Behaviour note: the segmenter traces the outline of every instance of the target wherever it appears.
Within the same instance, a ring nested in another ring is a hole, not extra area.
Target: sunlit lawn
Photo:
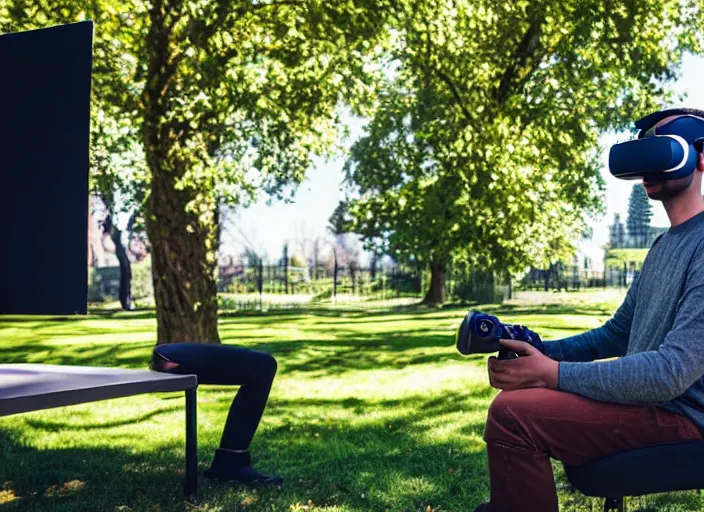
[[[496,391],[487,385],[484,356],[462,358],[453,347],[453,332],[465,310],[407,309],[383,313],[339,312],[330,311],[222,317],[220,331],[224,342],[270,351],[279,360],[279,371],[265,416],[253,446],[256,467],[285,476],[284,487],[253,490],[212,484],[201,477],[201,498],[196,507],[182,503],[183,449],[183,400],[181,394],[146,395],[15,416],[0,420],[0,510],[117,511],[197,510],[202,511],[469,511],[487,496],[487,472],[482,432],[487,408]],[[134,313],[76,319],[0,318],[0,361],[113,366],[145,369],[154,339],[155,320],[148,314]],[[525,323],[548,338],[580,332],[603,322],[616,305],[592,300],[564,307],[484,306],[508,321]],[[205,469],[217,444],[233,389],[204,386],[199,389],[199,469]],[[704,502],[694,492],[629,500],[629,510],[703,510]],[[570,492],[557,465],[563,510],[597,510],[601,502]]]

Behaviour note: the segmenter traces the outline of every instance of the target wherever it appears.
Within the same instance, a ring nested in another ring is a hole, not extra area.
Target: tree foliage
[[[615,3],[595,0],[492,2],[488,1],[418,0],[396,4],[393,12],[396,37],[387,62],[387,77],[366,135],[354,145],[346,170],[357,195],[348,207],[355,220],[355,229],[369,240],[381,238],[393,254],[422,261],[439,271],[452,260],[461,260],[476,267],[503,273],[519,271],[530,265],[546,265],[564,258],[572,249],[573,234],[581,232],[585,214],[599,213],[602,184],[599,172],[598,136],[606,130],[626,129],[637,116],[655,109],[673,98],[669,85],[685,51],[701,49],[703,35],[697,28],[702,7],[694,0],[675,3],[631,0]],[[436,293],[429,301],[441,299]]]
[[[646,192],[641,184],[634,184],[629,197],[629,204],[627,220],[627,227],[628,233],[634,246],[638,248],[644,248],[648,246],[650,235],[650,222],[653,214],[651,205],[648,199]]]
[[[340,201],[329,218],[327,229],[332,235],[338,236],[350,232],[351,226],[351,221],[347,209],[347,205],[345,201]]]
[[[614,249],[627,247],[628,243],[627,244],[626,230],[622,221],[621,222],[620,214],[616,213],[614,216],[614,221],[610,228],[610,236],[609,245],[611,249]]]
[[[94,61],[94,133],[100,134],[93,147],[95,176],[99,189],[123,192],[143,206],[152,252],[159,342],[192,340],[218,342],[215,276],[219,203],[244,204],[259,191],[282,195],[287,186],[301,181],[313,155],[326,153],[333,148],[337,137],[338,105],[344,100],[355,109],[368,100],[371,73],[367,73],[368,57],[384,24],[372,0],[323,1],[177,0],[93,0],[87,3],[74,0],[10,0],[10,30],[26,29],[90,18],[96,22]],[[120,163],[119,154],[132,152],[140,147],[145,165],[130,167]]]
[[[89,18],[96,21],[92,160],[94,187],[114,204],[123,199],[142,209],[152,248],[159,341],[218,341],[215,273],[220,204],[245,204],[260,191],[284,195],[303,178],[312,156],[333,150],[339,130],[338,105],[346,101],[355,113],[370,113],[369,133],[354,146],[346,171],[357,188],[348,209],[358,231],[375,247],[385,246],[396,256],[430,264],[436,278],[453,259],[505,273],[562,259],[570,249],[572,234],[580,231],[583,214],[599,211],[598,135],[604,130],[625,128],[633,118],[672,99],[668,86],[685,51],[702,49],[700,0],[603,2],[596,0],[492,2],[488,0],[337,0],[199,0],[4,0],[0,7],[0,30],[21,30]],[[388,45],[376,44],[384,34],[391,35]],[[430,280],[442,289],[443,279]]]

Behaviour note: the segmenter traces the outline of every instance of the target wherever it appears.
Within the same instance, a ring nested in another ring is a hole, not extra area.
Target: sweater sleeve
[[[560,362],[558,384],[559,389],[601,401],[624,404],[656,404],[671,400],[679,396],[704,375],[704,354],[702,347],[704,340],[704,267],[701,263],[704,259],[704,246],[700,246],[688,271],[683,291],[678,302],[673,326],[658,349],[625,356],[617,360],[595,363],[573,362]]]
[[[637,286],[637,277],[633,282],[622,304],[613,316],[603,326],[572,337],[545,343],[546,354],[554,360],[572,362],[586,362],[625,355],[627,349],[636,302]]]

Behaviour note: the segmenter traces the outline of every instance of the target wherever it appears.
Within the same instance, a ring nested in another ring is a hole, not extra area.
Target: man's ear
[[[699,154],[699,156],[698,169],[702,172],[704,172],[704,152],[703,152]]]

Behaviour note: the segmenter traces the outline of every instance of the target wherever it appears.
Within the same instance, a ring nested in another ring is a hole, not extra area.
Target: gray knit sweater
[[[689,417],[704,431],[704,212],[665,232],[651,247],[639,275],[630,288],[624,301],[612,318],[601,327],[573,337],[546,343],[547,354],[560,362],[558,385],[559,389],[600,401],[624,404],[655,404]],[[595,363],[595,359],[619,358]]]

